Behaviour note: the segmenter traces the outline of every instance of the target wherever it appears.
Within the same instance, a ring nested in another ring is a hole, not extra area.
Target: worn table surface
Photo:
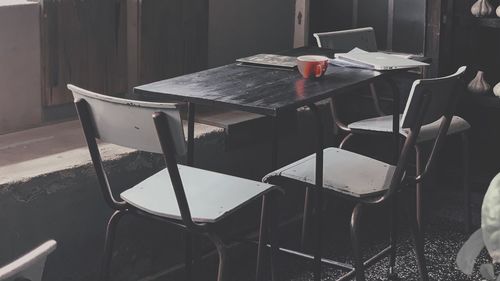
[[[353,88],[368,83],[383,74],[377,71],[329,66],[327,71],[323,77],[318,79],[303,79],[297,69],[291,70],[272,69],[230,64],[224,66],[177,77],[137,87],[134,90],[137,94],[158,100],[165,98],[201,104],[217,106],[221,108],[240,110],[270,116],[275,116],[284,111],[297,108],[308,104],[328,98],[335,94],[348,91]],[[333,56],[328,49],[308,48],[300,48],[281,53],[288,55],[296,56],[304,54],[322,54]]]

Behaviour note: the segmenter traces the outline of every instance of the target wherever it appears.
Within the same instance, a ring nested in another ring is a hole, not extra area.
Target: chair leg
[[[351,241],[353,249],[354,255],[354,267],[355,271],[356,281],[365,281],[364,267],[364,263],[361,250],[360,227],[360,220],[362,212],[362,204],[358,203],[353,210],[350,223]]]
[[[416,215],[417,225],[420,232],[424,233],[423,230],[423,223],[422,196],[422,192],[423,184],[421,180],[420,182],[416,183]],[[415,155],[416,159],[415,163],[416,167],[416,174],[417,176],[421,174],[422,172],[422,156],[420,147],[417,145],[414,146],[415,151]]]
[[[116,232],[116,228],[120,220],[127,211],[123,211],[117,210],[111,216],[108,221],[105,238],[104,251],[101,265],[100,276],[99,281],[109,281],[110,271],[111,256],[112,254],[115,237]]]
[[[264,254],[267,242],[268,228],[269,221],[267,211],[267,207],[268,203],[267,194],[262,197],[261,213],[260,226],[259,235],[259,239],[257,253],[256,281],[263,280],[264,270],[263,268],[265,263],[265,256]]]
[[[466,233],[471,233],[471,213],[470,196],[469,167],[470,154],[469,149],[469,144],[468,137],[466,132],[461,134],[462,144],[462,168],[463,178],[464,214],[464,225]]]
[[[209,236],[210,240],[213,242],[216,247],[218,254],[219,259],[218,274],[217,281],[223,281],[230,280],[227,277],[226,268],[228,259],[227,250],[227,246],[219,236],[213,233],[210,233]]]
[[[390,203],[391,213],[391,223],[390,244],[391,248],[389,266],[389,277],[388,275],[389,280],[399,280],[395,269],[397,253],[397,245],[398,217],[397,202],[397,198],[398,194],[396,193],[392,199]]]
[[[372,97],[374,105],[375,110],[379,116],[383,116],[386,115],[381,109],[379,100],[374,83],[370,83],[369,86],[370,93]]]
[[[311,200],[313,192],[312,188],[308,186],[305,191],[304,204],[303,219],[302,223],[301,236],[301,248],[304,250],[306,247],[306,242],[308,241],[307,236],[308,238],[309,228],[312,209],[311,211]]]
[[[418,268],[420,275],[422,281],[428,281],[429,279],[427,270],[426,265],[424,250],[424,240],[422,232],[419,230],[416,215],[414,217],[411,213],[408,206],[410,204],[405,204],[406,211],[411,230],[411,234],[415,249],[417,260]]]
[[[278,279],[276,267],[279,249],[276,230],[278,225],[278,218],[279,218],[276,200],[275,196],[272,194],[263,195],[259,236],[259,240],[257,258],[256,281],[264,280],[265,254],[266,246],[269,242],[271,246],[270,256],[271,274],[273,281],[277,281]]]
[[[339,145],[339,148],[342,149],[343,149],[343,148],[350,139],[351,139],[353,135],[354,134],[350,133],[345,137],[344,138]]]
[[[279,247],[280,243],[279,239],[280,235],[278,233],[279,228],[280,212],[278,197],[276,194],[272,194],[272,201],[270,205],[272,207],[271,214],[271,218],[269,228],[270,241],[269,242],[271,245],[271,275],[272,281],[277,281],[280,279],[278,275],[278,263]]]

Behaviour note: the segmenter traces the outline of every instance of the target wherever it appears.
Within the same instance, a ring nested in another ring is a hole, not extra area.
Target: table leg
[[[190,102],[188,104],[188,130],[187,151],[187,165],[189,166],[193,166],[194,164],[194,130],[195,108],[195,104]]]
[[[315,174],[315,185],[314,192],[315,196],[314,205],[315,210],[314,214],[316,227],[316,237],[314,245],[314,281],[321,281],[321,265],[322,261],[321,256],[322,224],[322,203],[323,181],[323,160],[324,138],[324,124],[320,112],[315,104],[310,104],[308,106],[314,114],[316,119],[317,133],[316,159]]]
[[[192,279],[196,280],[197,274],[196,272],[192,272],[193,267],[195,267],[195,270],[199,270],[198,266],[199,267],[201,263],[201,258],[200,239],[199,237],[190,233],[187,235],[188,239],[189,246],[187,248],[186,253],[189,257],[186,259],[187,263],[187,279],[192,281]],[[188,105],[188,123],[187,158],[187,166],[194,166],[194,130],[195,108],[195,104],[190,102]]]
[[[271,154],[271,170],[275,171],[278,167],[278,140],[279,136],[278,129],[278,117],[273,117],[272,120],[272,133]]]
[[[400,135],[399,131],[400,125],[400,117],[399,119],[400,111],[400,92],[396,84],[393,79],[390,77],[387,79],[393,93],[393,105],[392,109],[393,119],[393,140],[394,144],[393,157],[393,162],[396,166],[399,159],[400,153]],[[394,194],[391,200],[391,224],[390,243],[391,247],[390,256],[389,277],[393,278],[397,276],[395,269],[397,245],[397,221],[398,217],[397,208],[397,194]]]
[[[392,126],[393,132],[393,140],[394,144],[393,157],[393,165],[397,165],[400,153],[400,135],[399,131],[400,127],[400,117],[399,119],[400,111],[400,92],[396,84],[393,79],[389,77],[387,80],[391,87],[393,94],[393,107],[392,105],[393,122]]]

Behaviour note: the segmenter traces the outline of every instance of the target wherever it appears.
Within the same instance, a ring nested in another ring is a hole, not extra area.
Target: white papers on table
[[[413,55],[397,53],[397,54],[381,52],[368,52],[358,48],[355,48],[347,53],[336,54],[335,59],[331,59],[329,62],[334,65],[345,67],[365,68],[366,69],[380,70],[403,69],[419,67],[429,65],[425,63],[410,59]]]

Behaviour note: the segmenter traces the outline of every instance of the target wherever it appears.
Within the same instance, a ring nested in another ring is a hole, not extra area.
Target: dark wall
[[[278,51],[291,48],[293,41],[293,30],[295,1],[291,0],[214,0],[209,2],[209,67],[217,66],[233,62],[237,58],[258,53]]]
[[[425,23],[426,17],[426,0],[400,0],[396,1],[378,0],[317,0],[311,2],[311,18],[310,33],[347,29],[357,27],[363,27],[370,26],[374,28],[379,49],[392,49],[388,42],[388,37],[390,34],[388,24],[391,17],[390,11],[394,11],[393,17],[392,50],[402,52],[421,54],[424,52]],[[390,3],[395,3],[392,10]]]
[[[328,0],[318,0],[316,1],[311,1],[310,6],[310,24],[311,34],[314,32],[324,32],[331,31],[333,27],[337,29],[346,29],[351,28],[352,24],[352,10],[353,12],[352,0],[338,0],[334,1]]]
[[[387,34],[388,12],[388,0],[359,0],[357,17],[357,27],[361,27],[372,26],[375,30],[377,42],[379,49],[387,49]]]
[[[426,0],[399,0],[394,2],[394,22],[393,45],[392,50],[411,53],[422,54],[424,50],[425,27],[426,15]]]
[[[208,28],[208,0],[143,0],[140,10],[140,32],[139,63],[139,83],[147,83],[177,76],[206,68],[207,64]]]
[[[441,34],[440,67],[441,74],[447,74],[453,72],[460,66],[464,65],[468,66],[468,72],[465,79],[466,84],[470,82],[479,70],[484,71],[485,80],[493,87],[500,82],[500,33],[500,19],[493,14],[489,17],[478,19],[473,17],[469,11],[475,0],[455,0],[447,3],[445,14],[447,19]],[[498,144],[500,137],[500,100],[490,91],[483,94],[472,93],[467,91],[457,109],[457,114],[465,118],[471,125],[470,140],[472,180],[486,184],[500,171],[500,162],[498,158],[500,151]],[[493,7],[500,5],[500,0],[489,0]]]

